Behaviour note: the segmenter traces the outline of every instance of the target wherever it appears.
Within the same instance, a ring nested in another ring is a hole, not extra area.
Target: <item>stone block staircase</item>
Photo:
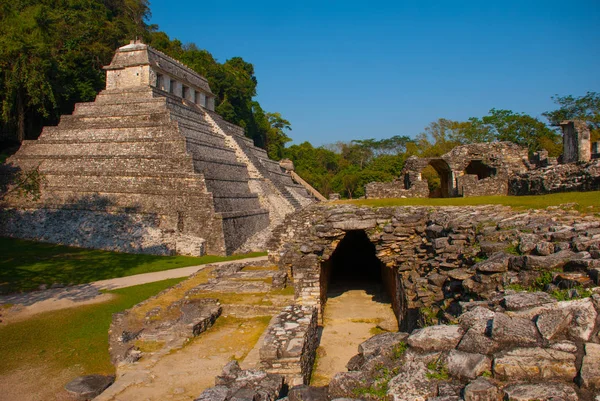
[[[141,227],[143,231],[152,231],[155,238],[144,243],[174,242],[159,253],[181,253],[176,244],[184,237],[189,241],[189,236],[205,242],[203,251],[217,254],[232,253],[251,236],[269,225],[269,211],[248,184],[253,179],[269,180],[275,189],[273,195],[288,203],[291,210],[300,208],[302,196],[310,203],[309,195],[286,174],[245,136],[241,128],[226,122],[217,114],[152,87],[103,90],[94,102],[77,104],[72,115],[63,115],[57,127],[46,127],[38,140],[24,142],[21,148],[8,162],[24,171],[38,168],[44,179],[40,199],[8,198],[8,206],[13,208],[7,235],[112,249],[130,250],[132,242],[147,234],[138,228],[133,234],[126,229],[120,233],[122,242],[131,245],[121,247],[113,240],[110,246],[103,246],[101,241],[87,239],[81,227],[63,226],[62,238],[38,237],[37,231],[18,226],[24,210],[45,210],[44,224],[60,224],[60,220],[49,218],[48,213],[59,210],[65,220],[64,210],[99,214],[126,215],[136,214],[154,217],[152,229]],[[232,137],[252,164],[240,159],[239,149],[228,142],[228,135]],[[135,251],[157,253],[149,247]],[[215,122],[222,131],[216,130],[210,123]]]

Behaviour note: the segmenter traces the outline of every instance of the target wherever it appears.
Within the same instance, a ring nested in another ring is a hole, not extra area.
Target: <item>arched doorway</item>
[[[316,365],[313,385],[326,385],[334,373],[344,370],[347,362],[354,355],[358,345],[373,335],[381,332],[398,330],[398,319],[393,306],[393,295],[396,287],[394,269],[386,267],[377,256],[376,248],[364,230],[348,230],[337,244],[329,259],[322,262],[320,280],[322,321],[320,343],[320,354]]]
[[[422,170],[421,174],[423,179],[427,180],[430,193],[429,197],[434,198],[444,198],[453,196],[453,188],[452,171],[446,161],[442,159],[431,159],[426,167]]]
[[[492,177],[496,175],[496,169],[489,166],[484,163],[480,160],[472,160],[467,166],[464,171],[465,174],[473,175],[477,175],[478,179],[481,180],[487,178]]]

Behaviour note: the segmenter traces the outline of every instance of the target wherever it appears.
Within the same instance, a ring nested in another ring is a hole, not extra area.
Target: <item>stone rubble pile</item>
[[[559,302],[548,298],[546,294],[514,293],[487,307],[470,305],[471,309],[460,315],[458,325],[435,325],[422,328],[409,333],[386,333],[375,336],[360,345],[359,352],[347,365],[349,371],[336,374],[327,388],[294,387],[289,390],[289,400],[331,400],[339,398],[362,400],[425,401],[492,401],[507,400],[524,401],[561,400],[565,401],[596,400],[600,393],[600,288],[596,288],[590,298]]]

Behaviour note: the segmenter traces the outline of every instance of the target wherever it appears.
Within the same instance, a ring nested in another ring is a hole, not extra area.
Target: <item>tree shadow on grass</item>
[[[117,207],[111,198],[95,194],[69,200],[56,208],[42,208],[32,200],[31,209],[27,209],[27,202],[23,200],[21,208],[0,207],[0,235],[7,237],[26,238],[49,243],[36,242],[0,237],[0,294],[38,289],[40,285],[58,283],[65,285],[81,284],[104,279],[140,273],[161,270],[193,264],[188,261],[195,259],[178,256],[160,257],[155,255],[171,255],[172,249],[162,240],[157,214],[142,213],[140,206]],[[120,252],[101,251],[97,249],[116,250]],[[70,244],[74,247],[54,244]]]

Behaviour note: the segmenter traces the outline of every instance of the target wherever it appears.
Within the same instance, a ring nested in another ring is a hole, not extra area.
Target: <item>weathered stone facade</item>
[[[214,97],[205,78],[178,62],[144,44],[136,42],[118,49],[107,71],[107,88],[98,95],[95,102],[77,104],[73,114],[63,116],[57,127],[45,127],[39,140],[24,142],[20,150],[7,161],[7,170],[30,171],[37,168],[44,180],[38,200],[10,195],[3,206],[0,234],[9,236],[102,249],[160,254],[231,254],[257,232],[280,221],[288,213],[312,201],[312,197],[274,161],[269,160],[265,151],[254,146],[251,139],[245,137],[243,129],[227,122],[214,112]]]
[[[408,159],[401,174],[401,179],[390,183],[371,183],[366,186],[366,198],[430,197],[428,183],[421,178],[421,172],[429,165],[433,167],[440,177],[441,197],[494,195],[492,194],[508,194],[508,185],[509,177],[517,173],[527,171],[530,167],[527,150],[510,142],[496,142],[494,143],[482,143],[460,146],[438,158],[420,158],[413,156]]]
[[[509,142],[482,143],[459,146],[439,158],[419,158],[414,156],[408,159],[401,174],[401,179],[389,183],[373,182],[366,185],[366,198],[430,197],[437,194],[430,194],[427,182],[421,178],[421,171],[431,165],[440,177],[441,185],[439,197],[501,195],[522,195],[572,191],[588,191],[600,189],[600,175],[597,164],[592,161],[599,158],[597,142],[591,143],[589,129],[584,121],[564,121],[561,125],[563,132],[563,143],[564,153],[561,158],[562,164],[558,164],[556,158],[550,158],[547,151],[543,150],[528,156],[527,149]]]
[[[580,270],[581,282],[592,283],[595,269],[600,267],[600,220],[591,216],[582,216],[562,211],[541,211],[519,212],[500,206],[462,207],[392,207],[378,208],[314,205],[287,217],[286,223],[277,230],[269,245],[271,260],[287,271],[294,282],[296,303],[322,308],[326,301],[327,293],[334,255],[346,238],[361,232],[373,247],[373,256],[379,261],[367,267],[378,271],[389,294],[401,329],[410,331],[424,318],[423,311],[427,310],[442,316],[456,312],[463,302],[491,300],[508,285],[515,284],[529,286],[541,271],[555,271],[562,268]],[[349,245],[356,248],[361,244],[357,242]],[[564,280],[556,275],[558,281]]]

